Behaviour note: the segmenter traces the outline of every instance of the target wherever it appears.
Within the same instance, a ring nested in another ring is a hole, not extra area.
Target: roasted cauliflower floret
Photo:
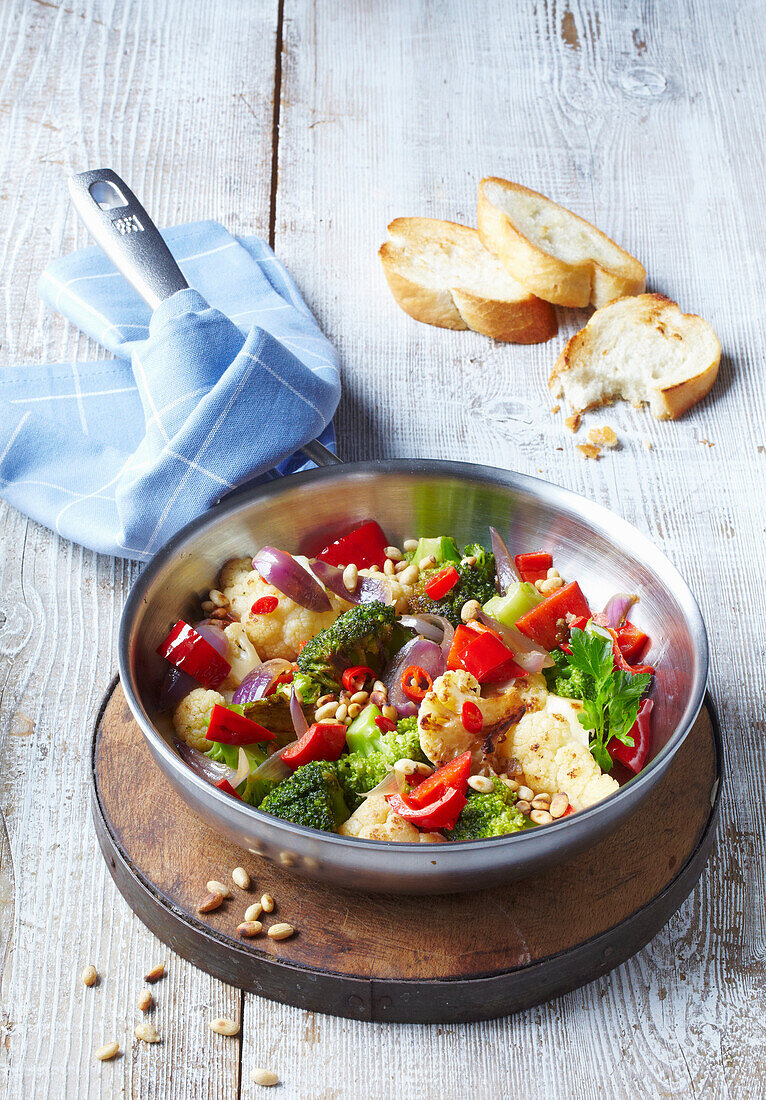
[[[372,572],[368,569],[360,569],[359,574],[366,577],[372,577],[390,592],[391,599],[398,614],[404,614],[408,611],[410,597],[414,594],[415,584],[403,584],[399,575],[379,572]]]
[[[502,693],[482,699],[478,682],[473,675],[462,670],[449,670],[434,681],[432,689],[426,694],[419,711],[418,728],[422,750],[433,764],[442,765],[468,750],[479,752],[488,740],[500,739],[505,735],[510,724],[518,721],[524,713],[526,705],[522,699],[525,690],[531,702],[534,694],[521,679]],[[480,733],[467,731],[462,721],[462,709],[465,701],[471,701],[481,708],[484,721]]]
[[[250,640],[263,661],[280,657],[291,661],[296,658],[302,646],[318,633],[331,625],[350,605],[329,591],[327,593],[332,609],[318,614],[301,606],[262,579],[249,559],[233,559],[225,564],[220,575],[221,592],[229,599],[232,608],[238,615]],[[254,602],[264,596],[277,597],[278,603],[274,611],[266,614],[251,615],[251,608]],[[297,556],[295,560],[307,568],[307,559]]]
[[[217,691],[199,687],[193,689],[177,706],[173,714],[173,724],[179,738],[199,751],[204,752],[211,748],[211,743],[206,740],[206,734],[213,708],[216,704],[225,706],[225,697]]]
[[[594,804],[618,789],[617,781],[601,771],[589,750],[587,734],[577,719],[577,706],[575,701],[549,696],[543,709],[526,714],[509,733],[499,752],[517,760],[523,771],[526,784],[536,793],[566,793],[573,808],[578,810]]]
[[[444,842],[444,838],[437,832],[421,832],[413,825],[395,813],[388,804],[384,795],[372,795],[367,797],[346,822],[339,827],[338,832],[343,835],[366,839],[418,843],[437,843]]]

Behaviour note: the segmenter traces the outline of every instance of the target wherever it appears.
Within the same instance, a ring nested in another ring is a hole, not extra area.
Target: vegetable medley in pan
[[[652,667],[640,664],[650,639],[627,618],[637,597],[618,593],[599,614],[592,611],[576,580],[561,578],[547,550],[511,555],[498,532],[490,527],[491,545],[470,544],[461,551],[452,537],[407,539],[402,550],[389,544],[378,523],[369,520],[310,559],[265,546],[255,557],[227,561],[196,625],[178,621],[158,651],[169,663],[160,704],[172,712],[178,751],[192,769],[232,797],[298,825],[364,839],[429,843],[485,839],[544,825],[603,800],[645,765],[651,750]]]

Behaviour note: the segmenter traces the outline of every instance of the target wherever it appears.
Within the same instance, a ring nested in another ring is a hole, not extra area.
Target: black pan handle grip
[[[179,290],[188,288],[188,284],[158,230],[132,192],[118,175],[110,169],[98,169],[70,176],[68,183],[71,196],[80,217],[105,254],[152,309]]]

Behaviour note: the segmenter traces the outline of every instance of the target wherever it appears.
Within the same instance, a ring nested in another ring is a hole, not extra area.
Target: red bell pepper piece
[[[492,630],[480,623],[472,622],[469,626],[462,624],[456,628],[447,663],[447,669],[463,669],[475,676],[479,683],[498,682],[512,678],[526,676],[527,672],[515,662],[513,653]]]
[[[418,827],[426,831],[448,829],[453,827],[467,800],[462,792],[454,788],[449,788],[437,799],[417,809],[410,805],[411,797],[394,794],[386,796],[388,803],[397,814]]]
[[[184,621],[179,620],[159,647],[156,652],[177,668],[189,674],[203,686],[210,689],[217,688],[230,672],[231,666],[202,635]]]
[[[220,790],[241,800],[241,796],[237,792],[231,785],[227,779],[223,778],[214,784]]]
[[[471,752],[467,751],[456,758],[444,765],[427,777],[409,792],[407,796],[409,803],[414,807],[421,807],[428,803],[432,803],[443,795],[448,788],[455,789],[465,794],[471,766]]]
[[[616,629],[617,643],[622,655],[627,663],[632,665],[639,661],[646,651],[650,641],[649,636],[630,622],[626,622]]]
[[[321,560],[337,567],[344,567],[349,564],[354,564],[359,568],[368,568],[372,565],[383,567],[386,558],[385,550],[389,543],[380,526],[374,521],[369,521],[325,547],[317,556]]]
[[[276,740],[275,734],[259,724],[219,704],[214,704],[206,736],[207,740],[232,745],[246,745],[259,742]]]
[[[312,724],[304,735],[295,743],[287,748],[281,755],[281,760],[290,768],[294,770],[307,763],[320,760],[338,760],[346,743],[346,726],[341,723],[329,722],[317,722]]]
[[[538,580],[546,579],[548,571],[553,565],[552,554],[540,551],[520,554],[515,556],[515,564],[522,581],[534,584]]]
[[[634,741],[634,746],[629,746],[615,738],[609,742],[607,749],[612,759],[620,762],[635,774],[639,773],[646,762],[651,746],[651,714],[654,704],[651,699],[644,699],[640,704],[636,721],[630,731]]]
[[[461,624],[455,629],[453,639],[447,660],[447,668],[451,670],[464,669],[462,659],[463,654],[473,639],[474,633],[468,629],[466,625]]]
[[[460,575],[454,565],[449,565],[431,578],[425,586],[425,592],[432,600],[437,601],[443,598],[447,593],[453,589],[460,579]]]
[[[590,619],[592,614],[577,582],[571,582],[550,595],[541,603],[521,617],[516,623],[516,627],[527,636],[548,650],[554,650],[563,639],[566,631],[558,625],[562,619],[565,623],[568,615],[575,617],[585,616]]]

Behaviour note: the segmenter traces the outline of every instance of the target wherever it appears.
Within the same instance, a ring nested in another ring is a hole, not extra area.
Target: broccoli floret
[[[426,584],[442,566],[423,571],[413,593],[409,601],[409,611],[414,614],[430,612],[444,616],[456,627],[461,621],[460,615],[463,605],[470,600],[478,600],[482,605],[497,594],[495,579],[495,561],[493,553],[478,544],[470,544],[465,547],[464,557],[476,557],[475,565],[456,565],[460,579],[443,599],[436,601],[432,600],[425,591]]]
[[[380,710],[372,704],[367,706],[351,724],[347,731],[347,743],[350,753],[368,757],[381,753],[391,768],[398,759],[413,759],[419,761],[426,761],[421,751],[416,717],[400,720],[395,731],[385,732],[379,728],[375,720],[381,716]]]
[[[341,756],[336,765],[338,777],[346,803],[353,812],[363,802],[363,796],[384,780],[391,770],[391,765],[383,754],[378,752],[367,755],[358,752],[354,752]]]
[[[447,831],[446,835],[448,840],[482,840],[491,836],[504,836],[508,833],[517,833],[527,825],[527,821],[521,811],[516,809],[516,793],[500,780],[494,779],[494,790],[485,794],[468,788],[468,800],[461,811],[454,828]]]
[[[581,699],[592,698],[594,693],[594,686],[593,679],[583,669],[571,666],[568,659],[568,655],[560,649],[556,649],[551,652],[550,656],[554,663],[552,667],[544,669],[548,691],[556,695],[569,698]]]
[[[307,643],[297,659],[299,674],[294,681],[304,703],[315,702],[318,696],[326,692],[336,692],[340,689],[342,673],[347,668],[357,665],[369,666],[378,673],[385,663],[396,615],[395,608],[377,601],[356,605],[343,614],[328,628],[321,631]]]
[[[298,768],[292,775],[275,786],[260,803],[260,810],[301,826],[327,831],[335,831],[350,815],[344,799],[334,763],[325,761],[315,761]]]

